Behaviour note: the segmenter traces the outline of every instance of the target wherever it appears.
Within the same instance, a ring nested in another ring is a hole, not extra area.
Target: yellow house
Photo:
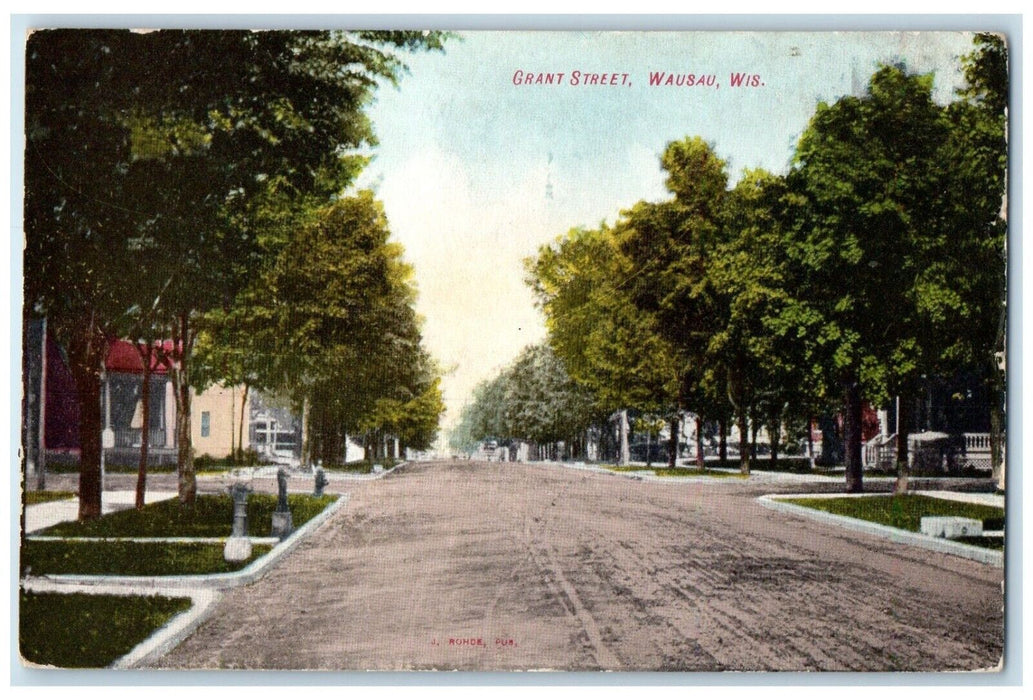
[[[231,454],[238,445],[246,450],[251,447],[249,426],[251,405],[251,392],[245,397],[243,386],[224,387],[219,385],[214,385],[199,393],[193,393],[191,400],[191,438],[195,456],[208,455],[215,457],[222,457]],[[241,428],[244,436],[241,441]]]

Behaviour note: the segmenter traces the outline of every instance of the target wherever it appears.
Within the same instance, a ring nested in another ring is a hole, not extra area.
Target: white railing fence
[[[955,468],[960,469],[969,467],[980,470],[990,470],[991,464],[990,433],[963,433],[963,442],[955,447],[948,447],[943,457]],[[866,443],[863,448],[863,467],[874,469],[893,469],[896,461],[896,434],[888,436],[877,435]],[[914,456],[909,450],[909,461],[914,461]]]

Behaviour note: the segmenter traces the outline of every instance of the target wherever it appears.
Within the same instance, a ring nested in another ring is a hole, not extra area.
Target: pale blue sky
[[[450,372],[443,381],[451,425],[475,384],[503,368],[526,345],[544,338],[544,324],[523,281],[522,259],[573,227],[611,221],[639,199],[658,200],[667,197],[657,157],[669,141],[699,134],[726,160],[733,181],[745,167],[785,172],[800,134],[819,103],[861,90],[878,64],[903,62],[912,71],[936,73],[937,100],[947,101],[960,80],[958,57],[972,49],[972,34],[957,32],[680,32],[469,32],[448,43],[445,53],[423,54],[408,59],[410,70],[397,88],[383,87],[369,112],[381,143],[360,184],[374,187],[385,204],[392,230],[415,267],[428,348]],[[652,71],[713,76],[716,87],[658,87],[647,84]],[[574,72],[619,73],[616,86],[571,85]],[[514,72],[564,74],[559,85],[513,85]],[[734,89],[729,82],[732,71],[759,75],[763,87]]]

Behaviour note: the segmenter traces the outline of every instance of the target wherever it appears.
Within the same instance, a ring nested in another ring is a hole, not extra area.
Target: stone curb
[[[829,513],[789,503],[781,502],[785,499],[822,497],[817,494],[781,494],[760,496],[756,499],[761,505],[774,510],[801,516],[848,529],[889,539],[895,542],[970,559],[999,568],[1004,568],[1004,553],[996,551],[899,529],[868,521]],[[859,497],[878,496],[886,494],[853,494],[848,497]],[[824,494],[825,497],[844,497],[846,494]]]
[[[109,668],[120,670],[138,668],[152,663],[171,651],[189,636],[209,617],[222,596],[221,592],[214,590],[188,592],[192,602],[190,609],[173,618],[126,654],[112,663]]]
[[[401,467],[413,464],[413,462],[401,462],[386,470],[378,474],[374,473],[364,474],[354,474],[346,472],[337,472],[324,470],[324,474],[329,481],[369,481],[383,478]]]
[[[91,587],[109,585],[127,588],[163,588],[172,587],[210,589],[219,590],[252,583],[264,576],[267,571],[289,553],[311,532],[320,526],[348,502],[350,494],[342,494],[336,501],[306,523],[270,552],[239,571],[229,573],[170,576],[113,576],[91,575],[47,575],[23,578],[23,583],[34,583],[44,581],[70,586]]]

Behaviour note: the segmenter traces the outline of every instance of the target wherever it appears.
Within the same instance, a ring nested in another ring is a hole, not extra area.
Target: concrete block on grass
[[[982,522],[976,519],[953,516],[926,516],[921,518],[920,529],[923,534],[935,537],[953,539],[964,537],[982,536]]]
[[[224,559],[228,562],[236,562],[245,561],[251,557],[252,551],[252,545],[249,539],[246,537],[231,537],[226,540],[226,544],[224,550]]]

